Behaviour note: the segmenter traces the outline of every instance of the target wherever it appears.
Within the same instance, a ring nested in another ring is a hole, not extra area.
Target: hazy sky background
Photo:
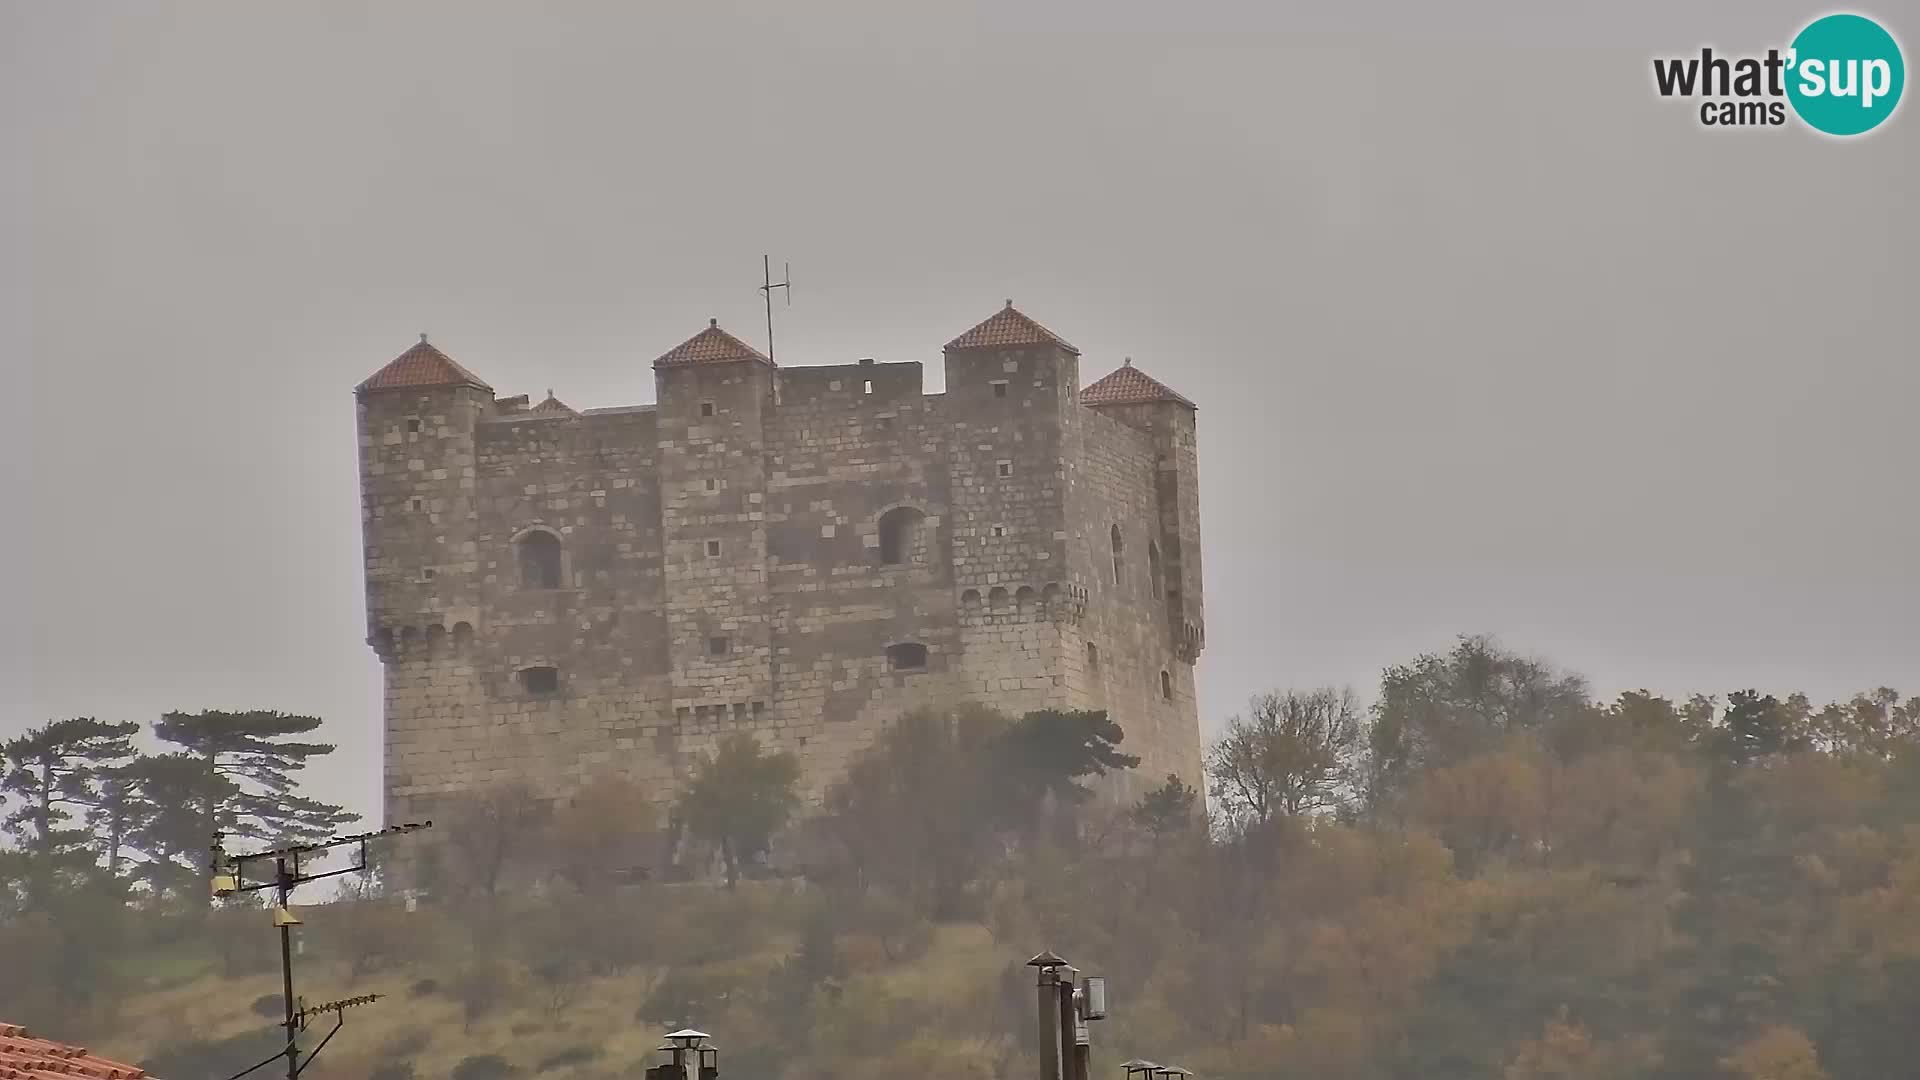
[[[1080,347],[1087,382],[1128,357],[1199,403],[1209,647],[1199,663],[1202,715],[1211,727],[1263,687],[1346,683],[1370,694],[1381,667],[1480,631],[1588,674],[1602,693],[1804,689],[1823,699],[1886,683],[1920,694],[1920,384],[1916,102],[1866,140],[1828,141],[1800,128],[1712,132],[1651,89],[1651,56],[1781,46],[1820,8],[1793,4],[1326,4],[847,5],[362,3],[116,5],[0,2],[0,478],[10,495],[0,549],[10,575],[0,641],[0,736],[66,714],[149,721],[168,708],[265,707],[322,714],[341,751],[315,777],[318,793],[378,812],[380,669],[364,638],[352,386],[426,332],[503,394],[556,392],[576,408],[652,401],[651,359],[715,318],[758,342],[760,255],[793,262],[794,306],[778,313],[783,364],[923,360],[937,391],[939,346],[1010,298]],[[1916,63],[1920,5],[1862,8],[1888,22]]]

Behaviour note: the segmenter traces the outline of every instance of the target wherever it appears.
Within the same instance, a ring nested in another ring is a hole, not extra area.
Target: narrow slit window
[[[1169,702],[1173,701],[1174,695],[1173,688],[1173,684],[1170,673],[1164,670],[1160,674],[1161,689],[1163,700]]]
[[[1086,663],[1089,671],[1098,671],[1100,664],[1099,650],[1097,644],[1089,641],[1086,645]]]
[[[862,393],[865,395],[871,395],[874,391],[874,382],[870,379],[862,380]]]
[[[706,478],[704,482],[705,490],[710,493],[718,491],[718,481],[714,478]]]

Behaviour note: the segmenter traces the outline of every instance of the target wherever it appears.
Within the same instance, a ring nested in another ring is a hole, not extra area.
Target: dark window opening
[[[1010,477],[1013,473],[1013,466],[1011,461],[998,461],[996,467],[998,476],[1002,478]]]
[[[409,500],[409,506],[410,510],[418,512],[424,508],[424,500],[419,497],[414,497]]]
[[[1120,530],[1116,524],[1111,527],[1110,538],[1112,557],[1113,581],[1117,586],[1122,581],[1123,569],[1123,542]]]
[[[1174,696],[1172,679],[1169,673],[1163,670],[1160,674],[1162,696],[1165,701],[1171,702]]]
[[[418,433],[421,429],[421,421],[417,418],[409,418],[407,422],[407,429],[409,433]]]
[[[718,490],[718,481],[714,478],[707,478],[704,482],[706,492],[714,492]]]
[[[437,573],[434,568],[429,567],[422,570],[422,579],[425,581],[433,581]]]
[[[1006,398],[1008,389],[1008,383],[1004,381],[995,381],[991,383],[993,392],[993,396],[997,398]]]
[[[707,644],[707,652],[710,657],[722,657],[728,655],[730,651],[730,640],[726,637],[709,637]]]
[[[1096,643],[1088,642],[1086,645],[1086,660],[1089,671],[1098,671],[1100,662],[1099,657],[1099,651]]]
[[[992,537],[1005,537],[1005,527],[1002,525],[992,525],[990,532]]]
[[[924,523],[924,514],[915,507],[896,507],[881,515],[878,524],[880,562],[885,565],[900,565],[922,561],[920,552],[922,527]]]
[[[1150,542],[1148,552],[1149,571],[1151,596],[1157,600],[1163,595],[1162,571],[1160,554],[1156,543]]]
[[[523,585],[528,588],[541,589],[558,589],[562,587],[562,554],[561,541],[555,534],[542,530],[536,530],[525,535],[519,542]]]
[[[718,540],[710,540],[706,542],[706,554],[710,557],[718,557],[721,553],[721,542]]]
[[[715,415],[715,406],[713,402],[702,402],[700,405],[700,416],[705,417],[711,417]]]
[[[557,668],[549,666],[523,668],[520,673],[520,679],[524,689],[529,695],[544,696],[556,694],[559,689],[559,674]]]
[[[902,643],[889,646],[886,651],[890,670],[897,671],[919,671],[927,669],[928,651],[924,645],[915,643]]]

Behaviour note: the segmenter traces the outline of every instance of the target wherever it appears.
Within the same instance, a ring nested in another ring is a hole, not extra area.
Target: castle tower
[[[1073,591],[1069,568],[1065,454],[1077,421],[1078,349],[1014,307],[1010,299],[1004,308],[946,344],[944,351],[946,390],[942,408],[949,421],[947,468],[951,491],[953,587],[960,591],[960,616],[965,657],[963,688],[1012,714],[1073,704],[1062,668],[1061,620]]]
[[[708,733],[761,719],[774,695],[767,567],[766,490],[766,425],[774,405],[775,369],[771,359],[710,322],[709,327],[655,360],[658,445],[657,470],[660,498],[668,644],[672,677],[672,707],[684,734]]]
[[[475,533],[475,430],[481,416],[493,407],[492,388],[427,341],[424,336],[356,388],[368,629],[367,640],[383,663],[385,688],[386,812],[389,820],[408,820],[413,795],[449,780],[419,741],[424,729],[452,716],[464,695],[451,689],[479,619],[481,576]],[[457,679],[471,682],[470,666]]]
[[[1077,454],[1081,469],[1075,502],[1085,544],[1078,552],[1085,572],[1093,579],[1082,675],[1091,699],[1107,709],[1129,734],[1129,751],[1143,756],[1141,782],[1157,782],[1171,771],[1196,788],[1201,785],[1194,667],[1204,643],[1196,439],[1196,406],[1189,400],[1132,365],[1131,360],[1081,391],[1078,399],[1091,416]],[[1107,462],[1150,462],[1150,470],[1102,468]]]

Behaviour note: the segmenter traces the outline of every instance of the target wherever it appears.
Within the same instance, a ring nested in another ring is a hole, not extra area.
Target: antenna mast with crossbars
[[[787,305],[791,306],[790,264],[783,264],[783,281],[776,283],[771,280],[770,267],[770,256],[763,255],[763,285],[759,288],[765,298],[768,341],[767,355],[770,362],[774,359],[774,343],[772,305],[771,298],[773,289],[787,290],[784,294]]]

